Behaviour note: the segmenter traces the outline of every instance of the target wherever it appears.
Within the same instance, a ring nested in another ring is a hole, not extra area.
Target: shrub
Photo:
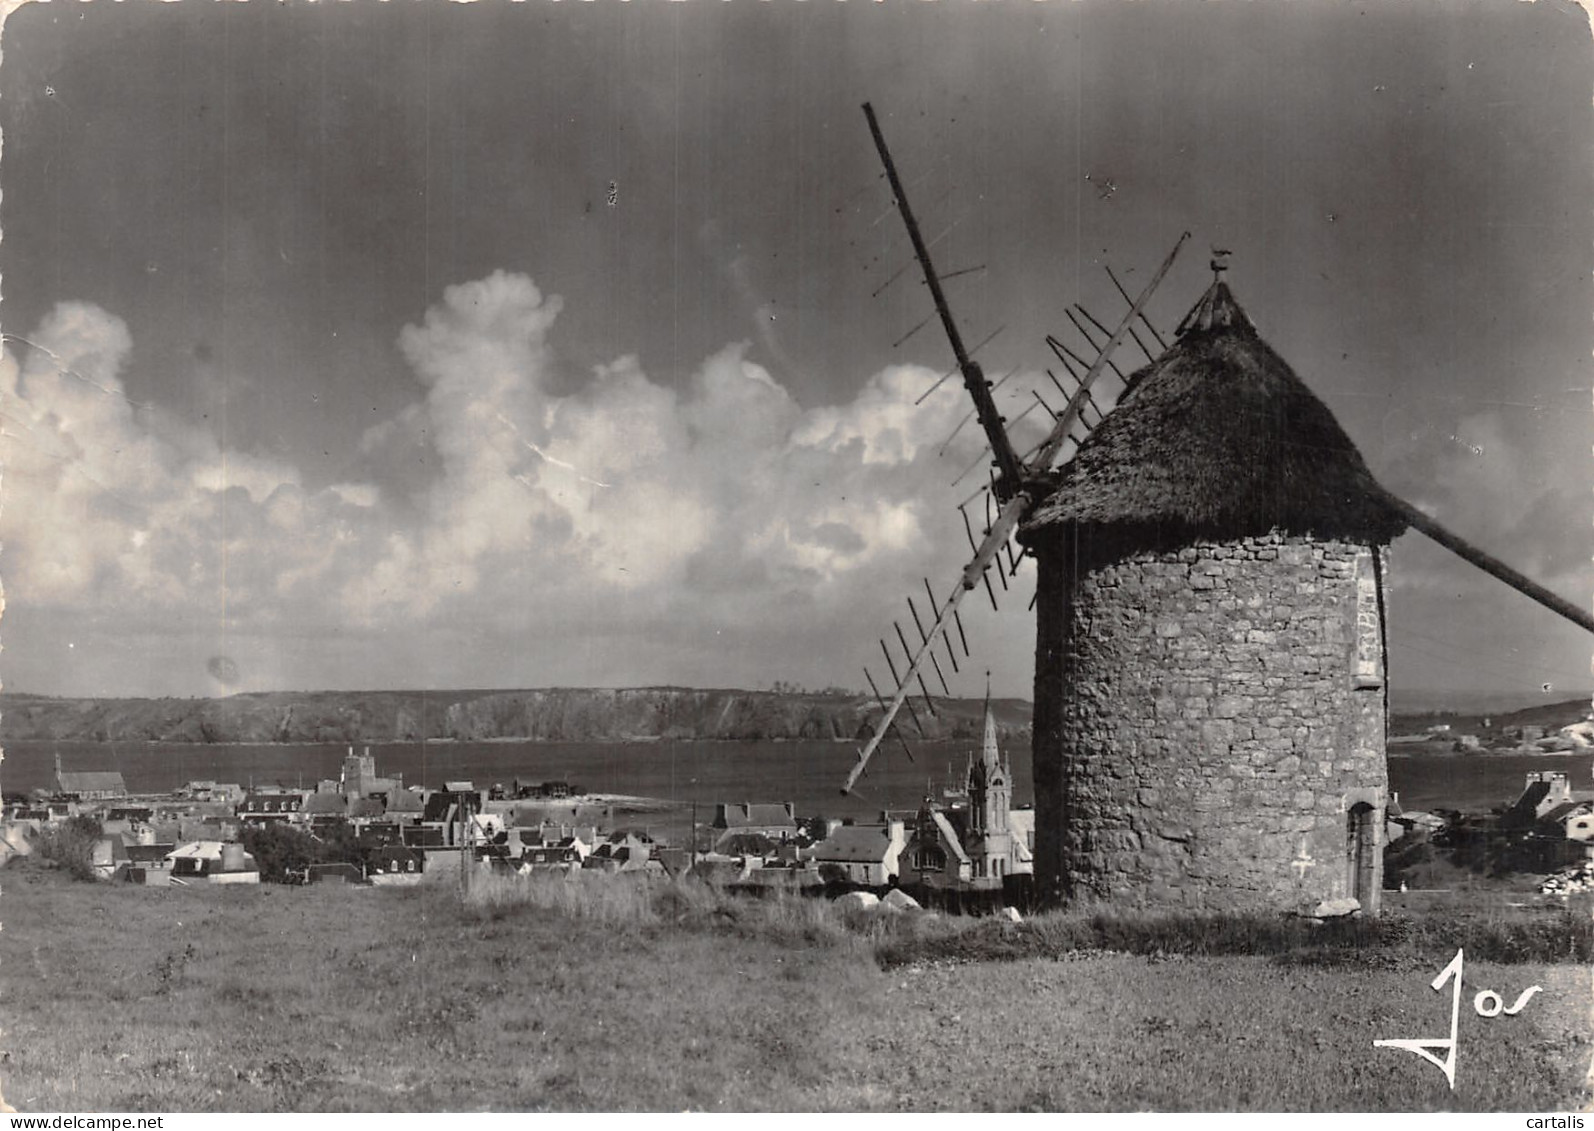
[[[302,875],[307,865],[322,861],[322,846],[320,841],[305,833],[281,824],[267,824],[256,826],[247,826],[241,831],[240,839],[246,851],[254,857],[263,880],[274,882],[292,882]]]
[[[37,843],[37,850],[40,856],[66,871],[75,879],[93,881],[96,877],[92,862],[94,845],[103,832],[100,822],[89,816],[74,816],[43,832]]]
[[[360,839],[352,829],[343,825],[333,826],[321,837],[279,823],[245,827],[240,836],[241,844],[255,857],[263,879],[273,882],[296,882],[302,878],[307,865],[323,863],[348,863],[365,868],[378,845],[374,842]]]

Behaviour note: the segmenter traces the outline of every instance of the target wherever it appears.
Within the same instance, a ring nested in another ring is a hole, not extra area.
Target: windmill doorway
[[[1363,909],[1370,911],[1375,908],[1378,894],[1378,839],[1377,810],[1368,802],[1359,802],[1351,807],[1347,816],[1347,865],[1349,872],[1349,894],[1360,902]]]

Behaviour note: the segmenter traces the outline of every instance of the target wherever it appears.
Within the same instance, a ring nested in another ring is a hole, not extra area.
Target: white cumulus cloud
[[[949,480],[978,453],[977,432],[967,427],[944,458],[937,451],[967,409],[955,380],[913,405],[941,374],[899,365],[868,378],[850,404],[803,408],[742,343],[728,343],[676,389],[653,380],[632,355],[598,367],[573,391],[556,391],[552,338],[562,304],[523,275],[501,272],[447,289],[420,322],[399,331],[400,350],[425,388],[424,398],[352,439],[370,470],[316,489],[292,466],[220,445],[212,434],[155,421],[128,401],[120,379],[132,340],[120,319],[85,303],[61,304],[0,366],[4,472],[0,567],[13,600],[63,615],[95,611],[105,632],[230,633],[243,685],[392,685],[401,660],[412,681],[477,683],[699,681],[743,682],[830,670],[853,671],[866,643],[891,617],[878,603],[922,572],[943,573],[963,555]],[[402,498],[376,477],[386,447],[425,446],[434,475],[415,496]],[[279,653],[293,646],[309,657],[294,677]],[[833,655],[812,654],[830,624]],[[801,656],[781,642],[809,641]]]

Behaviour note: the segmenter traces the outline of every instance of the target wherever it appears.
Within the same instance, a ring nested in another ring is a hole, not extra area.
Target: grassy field
[[[1354,938],[1330,928],[1262,928],[1271,956],[1221,954],[1237,933],[1054,916],[1016,927],[949,919],[846,920],[828,905],[809,901],[738,902],[697,887],[484,884],[466,905],[450,885],[404,890],[321,888],[148,889],[79,883],[29,863],[0,873],[0,1088],[18,1110],[773,1109],[913,1110],[928,1109],[1563,1109],[1583,1106],[1590,1053],[1591,972],[1582,962],[1501,963],[1480,958],[1511,932],[1490,915],[1446,923],[1400,919]],[[1461,945],[1481,954],[1466,965],[1455,1089],[1415,1054],[1371,1046],[1376,1038],[1443,1036],[1450,1002],[1427,985]],[[1531,983],[1544,988],[1517,1017],[1479,1017],[1471,995],[1492,988],[1509,1004]]]

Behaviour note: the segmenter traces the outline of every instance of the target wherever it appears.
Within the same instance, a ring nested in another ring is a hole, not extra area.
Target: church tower
[[[976,879],[999,879],[1012,870],[1012,842],[1010,827],[1010,813],[1012,805],[1012,778],[1010,766],[1002,761],[998,745],[996,725],[987,689],[982,747],[978,759],[971,761],[968,777],[968,842]]]
[[[983,743],[979,758],[970,767],[968,785],[971,831],[984,836],[1003,835],[1009,833],[1009,815],[1012,799],[1011,768],[1001,761],[994,716],[988,694],[985,706]]]

